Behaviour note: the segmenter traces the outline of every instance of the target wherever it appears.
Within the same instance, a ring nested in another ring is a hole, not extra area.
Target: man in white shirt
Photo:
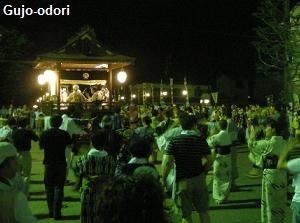
[[[1,208],[0,217],[0,222],[8,222],[29,223],[33,223],[38,222],[33,216],[29,208],[28,203],[26,197],[17,187],[14,183],[14,179],[16,175],[17,169],[17,153],[16,149],[12,144],[5,142],[0,142],[0,210]]]

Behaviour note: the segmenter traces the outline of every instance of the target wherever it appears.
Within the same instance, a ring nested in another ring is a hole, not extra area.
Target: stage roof
[[[52,69],[57,68],[63,70],[72,71],[81,71],[104,70],[108,71],[119,68],[122,68],[134,63],[135,58],[114,52],[105,46],[97,40],[95,34],[94,29],[88,26],[85,26],[74,36],[70,38],[64,46],[59,49],[38,56],[36,62],[37,63],[35,67],[37,69]]]

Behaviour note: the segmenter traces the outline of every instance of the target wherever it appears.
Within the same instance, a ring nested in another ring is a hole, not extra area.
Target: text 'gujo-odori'
[[[14,16],[18,17],[22,19],[28,16],[35,16],[33,15],[40,16],[68,16],[71,14],[70,11],[70,5],[67,5],[63,7],[57,7],[53,5],[49,5],[45,7],[35,7],[37,8],[32,7],[28,7],[25,5],[23,5],[16,7],[12,5],[8,4],[3,6],[2,10],[2,14],[6,16]]]

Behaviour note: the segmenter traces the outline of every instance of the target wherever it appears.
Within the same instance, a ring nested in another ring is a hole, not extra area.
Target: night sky
[[[108,46],[113,50],[126,55],[136,57],[136,64],[129,69],[134,77],[132,81],[145,81],[160,82],[161,77],[165,83],[169,78],[173,76],[175,83],[182,83],[184,75],[188,78],[188,82],[198,84],[213,83],[217,77],[223,74],[236,79],[249,77],[255,75],[255,50],[251,43],[256,38],[253,28],[258,24],[252,14],[256,10],[259,0],[250,1],[242,0],[225,0],[213,1],[209,0],[195,1],[134,1],[130,0],[124,1],[69,1],[71,16],[58,17],[36,16],[29,16],[24,19],[9,17],[1,15],[1,24],[10,29],[18,29],[21,33],[25,33],[30,40],[34,41],[37,48],[37,53],[44,53],[59,48],[84,25],[89,25],[95,28],[98,40]],[[50,4],[63,6],[67,4],[61,0],[43,1],[31,0],[25,5],[33,4],[41,6]],[[24,5],[24,0],[19,2]],[[1,7],[5,3],[1,2]]]

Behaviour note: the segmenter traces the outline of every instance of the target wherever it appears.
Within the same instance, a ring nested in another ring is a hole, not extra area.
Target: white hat
[[[78,89],[79,91],[79,86],[77,85],[73,85],[73,90],[77,91]]]
[[[5,159],[9,157],[12,157],[17,155],[17,151],[15,147],[10,143],[6,142],[0,142],[0,164],[2,164]]]

